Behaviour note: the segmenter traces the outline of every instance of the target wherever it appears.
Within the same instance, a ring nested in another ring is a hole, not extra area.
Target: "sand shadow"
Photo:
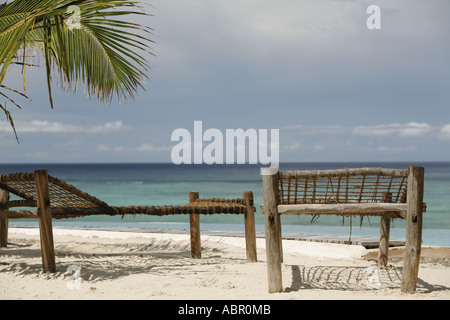
[[[402,268],[398,267],[390,266],[386,268],[380,268],[372,266],[368,267],[342,266],[318,266],[308,267],[300,265],[291,265],[291,271],[292,281],[290,286],[285,289],[286,292],[299,291],[303,289],[339,290],[348,291],[360,291],[386,289],[401,289]],[[445,290],[449,290],[450,288],[444,286],[431,284],[426,282],[419,278],[417,286],[417,292],[424,293],[428,293]]]
[[[100,281],[115,279],[134,274],[142,274],[149,273],[164,276],[178,276],[182,278],[192,273],[198,273],[194,270],[196,265],[220,265],[225,259],[218,248],[202,248],[202,259],[192,259],[189,245],[175,245],[169,241],[150,241],[144,244],[122,244],[106,245],[98,244],[95,252],[91,253],[74,248],[73,244],[61,243],[55,243],[56,267],[56,273],[43,273],[40,247],[38,241],[31,241],[20,243],[9,243],[7,248],[0,249],[0,256],[15,257],[16,261],[0,261],[0,272],[11,272],[16,277],[34,275],[50,279],[66,279],[74,273],[68,269],[73,265],[79,270],[82,280],[94,283]],[[242,259],[232,258],[226,258],[227,261],[231,260],[242,261]]]

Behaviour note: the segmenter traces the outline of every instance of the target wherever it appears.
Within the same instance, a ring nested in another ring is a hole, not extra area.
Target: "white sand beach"
[[[450,248],[423,247],[417,293],[408,295],[401,292],[402,248],[393,248],[388,268],[381,268],[375,280],[370,272],[375,264],[376,250],[367,250],[362,246],[283,240],[284,257],[283,267],[283,292],[274,294],[267,293],[267,276],[264,238],[257,238],[258,263],[247,263],[244,238],[235,237],[202,235],[202,259],[191,259],[189,234],[117,232],[92,230],[54,229],[54,234],[57,269],[56,273],[42,273],[38,228],[9,228],[9,247],[0,249],[0,299],[168,299],[172,300],[189,299],[226,299],[263,300],[292,299],[450,299]]]

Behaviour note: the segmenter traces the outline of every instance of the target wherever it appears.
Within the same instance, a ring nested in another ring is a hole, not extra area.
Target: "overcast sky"
[[[33,69],[27,76],[27,93],[33,102],[20,101],[24,110],[16,110],[8,103],[16,124],[20,145],[16,140],[4,116],[0,126],[0,163],[133,162],[170,162],[171,149],[177,143],[171,141],[171,134],[175,128],[185,128],[193,132],[194,120],[203,120],[203,129],[280,129],[280,162],[307,161],[450,161],[450,0],[345,1],[327,0],[153,0],[147,10],[151,17],[139,18],[140,22],[153,28],[153,52],[156,56],[150,58],[152,69],[145,87],[138,98],[125,104],[103,104],[85,97],[83,93],[70,95],[60,91],[55,81],[53,88],[55,109],[49,107],[44,70]],[[370,15],[365,11],[371,3],[381,7],[381,30],[369,30],[365,23]],[[10,70],[4,84],[20,88],[20,75]]]

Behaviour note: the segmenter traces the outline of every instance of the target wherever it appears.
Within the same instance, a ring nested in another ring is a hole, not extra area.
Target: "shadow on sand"
[[[38,241],[29,241],[18,243],[10,243],[7,248],[0,248],[0,255],[0,272],[13,272],[16,277],[30,275],[43,276],[49,279],[56,278],[65,278],[69,276],[68,270],[69,266],[77,266],[81,270],[80,275],[83,280],[94,282],[115,279],[133,274],[148,273],[157,274],[162,276],[169,275],[178,275],[183,278],[189,276],[190,273],[196,273],[195,268],[189,267],[199,265],[220,265],[224,260],[218,248],[202,248],[202,259],[192,259],[189,245],[175,245],[170,241],[154,241],[150,240],[144,244],[117,244],[113,245],[91,244],[88,249],[82,247],[84,243],[80,243],[80,247],[75,247],[71,244],[60,243],[55,245],[56,262],[57,268],[56,273],[43,273],[42,269],[41,252]],[[242,259],[232,259],[239,263],[246,262]],[[1,256],[9,258],[7,263]],[[88,252],[92,246],[94,250]],[[13,256],[14,262],[10,261]]]
[[[319,266],[307,267],[300,265],[291,265],[292,282],[290,287],[286,288],[286,292],[297,291],[304,289],[339,290],[352,291],[356,291],[384,289],[401,289],[402,268],[391,266],[384,268],[374,268],[347,266]],[[437,285],[432,285],[418,278],[417,292],[424,293],[429,293],[435,291],[448,290],[448,287]],[[375,274],[372,270],[376,270]]]

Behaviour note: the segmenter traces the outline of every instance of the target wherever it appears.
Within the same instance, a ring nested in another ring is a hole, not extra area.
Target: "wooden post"
[[[280,226],[279,225],[280,221],[278,211],[278,173],[271,175],[263,175],[263,197],[264,205],[265,227],[266,249],[268,284],[268,289],[269,293],[282,292],[282,287],[281,256],[282,255],[280,242],[281,242]]]
[[[243,192],[243,202],[247,209],[247,211],[244,216],[245,228],[246,251],[247,257],[247,262],[257,262],[256,239],[255,223],[254,214],[254,203],[253,192],[249,191],[247,192]]]
[[[403,268],[401,291],[405,293],[414,293],[416,289],[418,277],[421,250],[422,234],[422,214],[423,210],[422,205],[423,201],[424,179],[424,167],[409,166],[408,171],[407,198],[406,229],[406,239],[405,254]]]
[[[8,217],[5,215],[0,215],[0,247],[7,247],[8,233]],[[4,203],[8,201],[9,199],[9,194],[10,193],[5,190],[0,190],[0,203]],[[9,209],[4,209],[5,212]]]
[[[277,209],[277,213],[278,213],[275,218],[276,222],[277,230],[277,234],[279,246],[279,255],[280,263],[283,263],[283,252],[282,237],[281,218],[281,216],[278,211],[278,207]],[[277,193],[278,195],[278,192]]]
[[[38,215],[40,232],[40,236],[43,270],[45,272],[55,272],[56,270],[54,246],[52,228],[52,222],[50,200],[47,170],[37,170],[35,173],[36,197],[38,209]]]
[[[200,226],[200,214],[191,213],[190,216],[190,232],[191,248],[191,252],[192,258],[199,259],[201,258],[201,249]],[[189,203],[192,204],[199,198],[199,193],[197,192],[190,192],[189,195]]]
[[[390,227],[391,218],[382,216],[380,222],[380,240],[379,245],[378,264],[381,266],[387,266],[389,250]],[[383,194],[384,199],[383,200],[388,203],[392,202],[392,193],[388,192]]]

